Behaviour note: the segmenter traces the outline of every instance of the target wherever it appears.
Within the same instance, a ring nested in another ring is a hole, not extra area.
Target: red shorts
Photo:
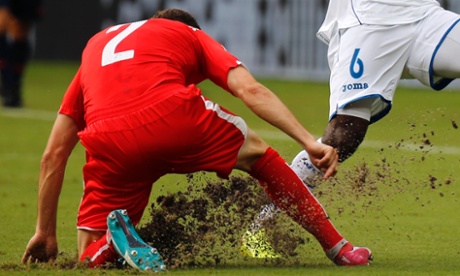
[[[158,104],[125,115],[96,122],[78,134],[87,152],[87,162],[84,167],[84,192],[78,215],[78,229],[107,230],[106,217],[113,209],[127,209],[129,215],[134,224],[138,223],[149,200],[152,184],[162,176],[169,173],[177,173],[181,174],[202,171],[216,172],[219,177],[227,178],[235,166],[239,150],[244,142],[247,131],[246,123],[242,119],[204,98],[199,91],[193,95],[186,93],[172,96]]]

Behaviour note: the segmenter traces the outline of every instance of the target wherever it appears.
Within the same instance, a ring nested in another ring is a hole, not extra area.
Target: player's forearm
[[[58,201],[62,186],[66,167],[68,159],[75,146],[78,141],[77,133],[78,129],[72,118],[65,115],[59,114],[56,120],[50,135],[49,140],[41,161],[39,185],[38,198],[38,206],[37,231],[49,236],[56,234],[56,224]]]
[[[266,87],[257,81],[253,77],[246,68],[241,66],[229,70],[227,83],[234,96],[235,96],[242,100],[246,106],[259,117],[286,133],[300,144],[304,148],[306,148],[315,141],[314,137],[301,125],[292,113],[277,96]]]
[[[41,170],[39,183],[38,200],[38,214],[37,219],[36,232],[42,233],[48,236],[56,236],[56,227],[58,203],[63,181],[66,161],[62,160],[58,161],[51,158],[44,157],[41,164]]]
[[[243,102],[258,116],[272,125],[283,131],[305,148],[311,143],[315,142],[315,138],[303,127],[293,114],[278,97],[265,87],[263,85],[252,91],[247,92],[242,98]]]

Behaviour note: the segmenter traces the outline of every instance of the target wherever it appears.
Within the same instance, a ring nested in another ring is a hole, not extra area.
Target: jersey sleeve
[[[203,52],[204,58],[204,66],[203,70],[206,77],[219,86],[231,93],[232,93],[229,88],[227,84],[228,73],[230,69],[234,68],[242,64],[238,59],[225,49],[223,45],[218,42],[202,31],[197,31],[196,34],[201,44]]]
[[[79,130],[82,130],[87,126],[84,117],[84,106],[83,93],[80,81],[81,69],[79,69],[68,88],[64,96],[58,113],[66,115],[72,118],[78,126]]]

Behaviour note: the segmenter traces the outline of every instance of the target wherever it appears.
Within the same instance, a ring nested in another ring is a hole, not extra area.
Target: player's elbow
[[[69,156],[67,152],[67,151],[57,149],[55,150],[46,150],[43,154],[41,160],[41,167],[43,168],[47,168],[61,166],[62,164],[66,164],[67,161]]]
[[[253,82],[255,83],[248,84],[243,86],[239,89],[236,91],[235,96],[236,96],[244,101],[246,100],[244,99],[251,99],[262,98],[266,95],[267,91],[267,90],[262,84],[258,82]]]

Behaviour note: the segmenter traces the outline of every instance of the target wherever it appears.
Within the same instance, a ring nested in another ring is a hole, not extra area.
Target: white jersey
[[[330,0],[326,16],[324,21],[317,34],[319,39],[328,44],[332,37],[338,30],[347,28],[362,24],[393,25],[412,23],[422,19],[434,8],[440,8],[439,2],[435,0]]]

